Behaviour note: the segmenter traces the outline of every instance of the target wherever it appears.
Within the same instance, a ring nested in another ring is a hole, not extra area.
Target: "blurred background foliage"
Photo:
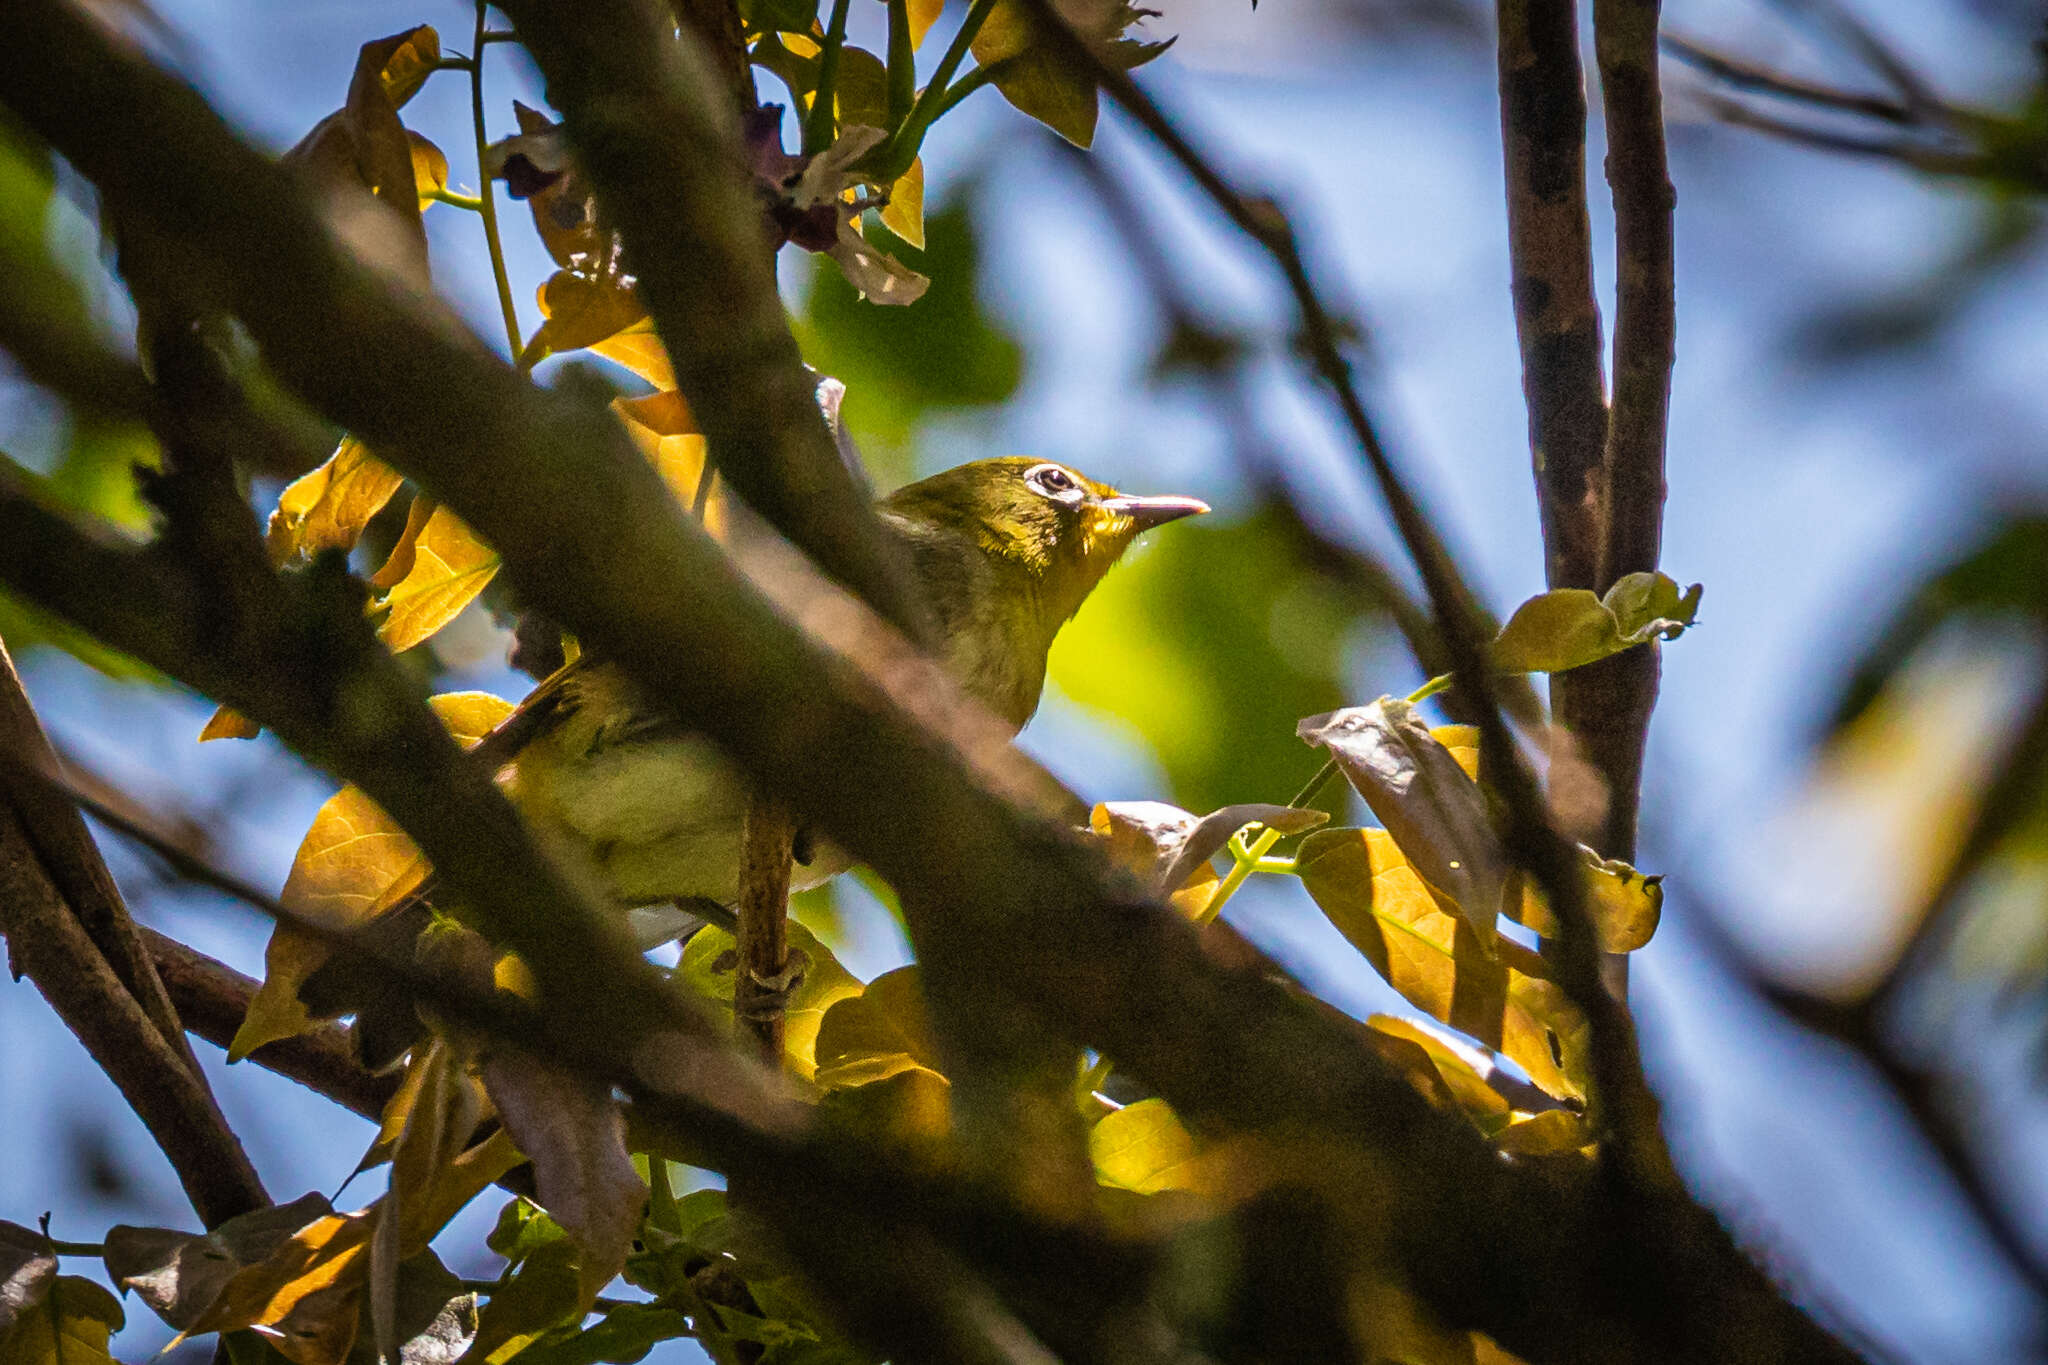
[[[1897,1080],[1916,1085],[2025,1253],[2048,1222],[2048,1110],[2040,1083],[2048,1024],[2048,749],[2039,720],[2048,660],[2048,275],[2040,199],[2048,162],[2039,7],[2023,0],[1864,0],[1850,13],[1819,1],[1668,0],[1668,29],[1778,77],[1886,103],[1878,116],[1757,91],[1693,62],[1668,62],[1682,286],[1666,565],[1709,588],[1700,627],[1666,652],[1641,865],[1670,875],[1667,925],[1634,977],[1647,1054],[1688,1176],[1803,1297],[1832,1305],[1906,1359],[2043,1359],[2044,1305],[1898,1102]],[[1288,798],[1317,764],[1292,735],[1298,718],[1420,682],[1376,596],[1327,547],[1368,558],[1383,541],[1374,504],[1310,383],[1288,367],[1277,292],[1110,113],[1094,154],[1144,216],[1147,255],[1130,255],[1041,136],[985,94],[933,134],[925,250],[886,244],[933,287],[907,310],[863,306],[834,269],[786,252],[784,286],[809,360],[848,385],[845,418],[881,488],[984,453],[1040,452],[1134,491],[1198,493],[1219,511],[1146,547],[1106,581],[1054,651],[1051,696],[1023,743],[1089,799],[1157,797],[1191,808]],[[1497,611],[1541,586],[1508,292],[1489,9],[1453,0],[1305,0],[1286,6],[1191,0],[1154,24],[1181,41],[1142,74],[1225,160],[1276,187],[1363,323],[1361,356],[1397,447]],[[274,888],[326,786],[270,741],[194,746],[208,709],[0,598],[0,628],[65,751],[206,833],[222,862]],[[53,1204],[97,1223],[179,1221],[169,1176],[113,1093],[25,989],[0,990],[0,1083],[30,1152],[0,1172],[0,1217],[28,1223]],[[159,0],[202,85],[269,145],[287,147],[338,101],[358,42],[420,22],[459,27],[463,5],[382,0],[307,12],[242,0]],[[9,259],[49,263],[0,278],[0,319],[23,309],[121,339],[134,319],[96,250],[89,197],[19,138],[0,135],[0,225]],[[10,370],[0,374],[0,447],[54,498],[133,530],[144,524],[130,469],[152,459],[146,439],[53,406]],[[331,1188],[368,1129],[277,1079],[243,1068],[217,1077],[229,1115],[279,1188]],[[1396,1004],[1296,889],[1259,880],[1228,916],[1342,1007],[1360,1015]],[[108,845],[143,918],[255,972],[265,926]],[[416,654],[450,684],[518,694],[502,626],[476,608]],[[426,218],[437,283],[489,337],[499,324],[470,216],[436,208]],[[897,965],[904,948],[885,907],[845,887],[806,915],[863,977]],[[540,102],[533,74],[511,56],[492,70],[493,135],[511,132],[511,98]],[[406,113],[420,127],[465,129],[466,90],[431,81]],[[508,236],[522,317],[552,264],[521,221]],[[162,1344],[144,1323],[119,1344],[127,1355]],[[1199,366],[1161,367],[1207,337]],[[881,6],[854,12],[876,47]]]

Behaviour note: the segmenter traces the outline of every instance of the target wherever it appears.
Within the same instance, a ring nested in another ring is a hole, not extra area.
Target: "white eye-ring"
[[[1023,476],[1027,485],[1049,499],[1064,503],[1077,503],[1085,497],[1085,491],[1070,472],[1058,464],[1044,463],[1033,467]]]

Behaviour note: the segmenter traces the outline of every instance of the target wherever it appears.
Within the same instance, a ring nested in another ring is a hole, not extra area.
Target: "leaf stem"
[[[66,1256],[79,1256],[102,1257],[105,1251],[103,1244],[77,1242],[49,1239],[48,1243],[50,1250],[56,1254]]]
[[[656,1229],[673,1234],[680,1234],[681,1227],[667,1159],[656,1152],[645,1155],[647,1167],[646,1174],[650,1191],[649,1221]]]
[[[931,121],[935,122],[971,94],[996,80],[1013,65],[1020,53],[985,65],[978,65],[945,91],[933,113]]]
[[[484,210],[482,197],[471,197],[443,188],[431,192],[429,197],[435,202],[446,204],[452,207],[480,213]]]
[[[487,0],[477,0],[473,57],[470,67],[473,124],[480,183],[478,210],[482,218],[497,292],[511,354],[516,357],[522,353],[522,334],[508,276],[497,223],[494,182],[487,171],[488,143],[485,116],[482,51],[486,35]]]
[[[819,59],[819,75],[803,125],[802,150],[805,155],[815,155],[826,150],[832,144],[836,123],[836,86],[843,47],[850,0],[835,0]]]
[[[886,119],[890,129],[899,127],[912,109],[916,94],[915,51],[911,31],[908,0],[888,0],[887,91]]]
[[[881,175],[891,182],[905,173],[918,154],[925,132],[943,110],[950,81],[971,49],[971,45],[995,7],[996,0],[974,0],[929,82],[917,98],[909,114],[888,141],[869,160]]]
[[[1454,683],[1454,674],[1444,673],[1430,679],[1405,698],[1411,704],[1417,704],[1448,689]]]

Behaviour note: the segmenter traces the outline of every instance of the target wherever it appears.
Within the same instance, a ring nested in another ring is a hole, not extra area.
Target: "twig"
[[[1667,32],[1660,37],[1663,50],[1679,60],[1730,87],[1850,115],[1864,116],[1900,125],[1918,124],[1921,115],[1891,98],[1849,91],[1793,77],[1765,66],[1719,52],[1689,38]]]
[[[795,827],[788,805],[775,797],[754,797],[747,811],[741,863],[734,1001],[735,1019],[753,1036],[769,1065],[781,1065],[785,1013],[793,972],[801,973],[802,964],[791,964],[787,938],[787,905]]]
[[[257,1174],[219,1108],[187,1043],[179,1019],[98,852],[76,811],[38,786],[10,781],[0,786],[0,918],[15,973],[28,976],[121,1092],[169,1159],[200,1218],[208,1227],[270,1203]],[[48,766],[56,762],[4,648],[0,643],[0,763]]]
[[[481,216],[494,282],[511,355],[518,358],[522,352],[522,333],[512,292],[499,232],[495,183],[488,166],[488,137],[483,85],[487,0],[475,0],[475,36],[469,70],[474,141],[481,185],[476,207]]]
[[[525,595],[723,746],[752,778],[904,891],[920,953],[968,988],[985,981],[1044,1033],[1103,1048],[1201,1127],[1327,1140],[1329,1159],[1316,1164],[1332,1205],[1394,1232],[1401,1261],[1447,1317],[1481,1326],[1528,1359],[1849,1358],[1842,1348],[1773,1291],[1710,1221],[1692,1227],[1680,1279],[1671,1250],[1616,1235],[1613,1191],[1549,1180],[1504,1163],[1459,1117],[1439,1113],[1355,1038],[1269,980],[1214,959],[1190,927],[1111,872],[1100,849],[1030,814],[1057,791],[935,666],[791,557],[750,546],[746,576],[692,524],[594,396],[527,386],[427,300],[384,287],[340,252],[269,160],[237,141],[189,89],[155,71],[56,0],[21,0],[0,9],[0,98],[114,198],[188,245],[193,284],[229,300],[285,380],[371,443],[496,545]],[[350,706],[272,723],[310,685],[257,638],[204,654],[189,650],[175,565],[105,548],[23,497],[0,501],[0,579],[132,650],[176,658],[176,671],[364,783],[450,877],[447,844],[479,902],[510,898],[546,915],[494,926],[558,971],[564,948],[593,969],[581,905],[558,903],[550,869],[528,882],[523,841],[440,755],[446,734],[411,720],[416,692],[382,693],[377,672],[353,672],[358,619],[301,588],[278,619],[341,655],[283,657],[322,678],[349,664]],[[875,1159],[869,1143],[753,1141],[790,1111],[778,1106],[754,1128],[740,1114],[759,1094],[748,1070],[687,1046],[683,1056],[635,1054],[632,1083],[650,1121],[672,1117],[721,1162],[793,1188],[772,1221],[826,1236],[838,1210],[906,1215],[918,1198],[854,1163]],[[629,964],[616,980],[556,978],[545,986],[568,1057],[615,1076],[659,989]],[[1375,439],[1368,452],[1441,614],[1463,625],[1453,581]],[[1074,1247],[1034,1245],[1062,1274],[1029,1287],[1073,1297],[1095,1289]],[[1015,1220],[948,1237],[966,1252],[1022,1256],[1026,1228]],[[752,412],[761,392],[743,387],[710,395],[732,424],[793,422],[792,413]],[[363,716],[385,726],[378,749],[342,752],[328,731]],[[1307,291],[1324,372],[1344,369],[1327,316]],[[1276,214],[1293,285],[1308,280]],[[1371,428],[1347,388],[1346,419]],[[403,782],[388,770],[392,746],[404,752]],[[815,1189],[845,1192],[821,1209]],[[852,1216],[848,1237],[874,1226]]]

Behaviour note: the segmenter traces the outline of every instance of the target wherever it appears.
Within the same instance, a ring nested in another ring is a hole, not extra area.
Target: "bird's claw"
[[[790,947],[782,970],[771,975],[749,970],[746,974],[753,990],[744,1004],[736,1004],[736,1011],[741,1018],[753,1021],[772,1018],[784,1012],[792,995],[801,985],[810,968],[810,958],[802,948]]]

